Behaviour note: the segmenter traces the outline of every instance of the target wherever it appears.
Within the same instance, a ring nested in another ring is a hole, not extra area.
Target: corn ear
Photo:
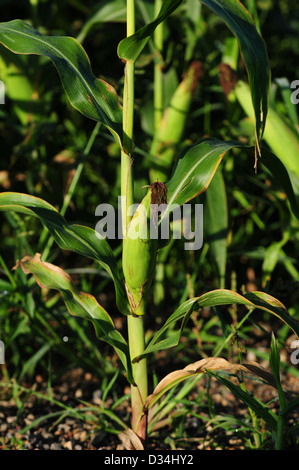
[[[164,182],[168,179],[169,173],[169,169],[173,161],[176,151],[176,146],[181,142],[189,112],[193,94],[197,84],[203,72],[202,65],[199,61],[194,61],[190,66],[183,79],[177,88],[173,95],[169,105],[164,112],[162,120],[158,131],[154,137],[151,148],[150,153],[157,158],[157,162],[154,167],[150,171],[150,176],[151,182],[159,181]]]
[[[138,316],[144,314],[153,279],[155,274],[156,264],[156,259],[159,246],[158,233],[156,238],[151,236],[151,229],[155,223],[152,217],[152,204],[161,204],[166,203],[165,190],[165,185],[161,184],[153,184],[137,209],[129,224],[126,237],[123,244],[123,271],[125,279],[125,283],[132,314]],[[161,199],[158,195],[164,195]]]

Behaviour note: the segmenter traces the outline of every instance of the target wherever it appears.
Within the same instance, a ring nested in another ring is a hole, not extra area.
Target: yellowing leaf
[[[147,397],[144,407],[144,410],[148,410],[171,388],[186,379],[197,374],[204,373],[208,370],[228,370],[232,372],[242,371],[248,373],[257,375],[271,385],[277,387],[273,375],[256,363],[232,364],[223,358],[217,357],[209,357],[196,362],[187,366],[183,369],[172,372],[165,376],[158,384],[151,395]]]
[[[73,315],[92,321],[98,338],[106,342],[114,348],[118,354],[128,374],[128,380],[132,383],[131,366],[128,345],[120,332],[115,329],[114,324],[111,318],[104,308],[99,304],[93,295],[79,291],[72,285],[70,276],[61,268],[50,263],[41,261],[40,253],[36,253],[34,257],[27,256],[17,263],[15,269],[20,266],[26,274],[32,273],[40,287],[45,287],[57,290],[61,293],[68,311]]]

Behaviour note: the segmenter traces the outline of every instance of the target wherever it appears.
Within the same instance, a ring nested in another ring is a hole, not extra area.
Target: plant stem
[[[147,428],[146,417],[143,412],[143,405],[148,394],[147,371],[147,360],[144,358],[138,362],[134,363],[132,368],[135,385],[131,385],[131,397],[132,415],[131,424],[134,431],[140,438],[143,442],[146,440]],[[128,318],[128,336],[131,360],[132,359],[144,351],[144,330],[143,317],[141,316],[135,317],[131,315]]]
[[[134,100],[135,96],[134,83],[135,64],[131,61],[126,61],[124,82],[123,105],[123,148],[121,152],[121,184],[122,206],[122,222],[123,236],[126,237],[127,228],[130,218],[128,214],[128,209],[134,202],[133,162],[132,155],[134,146],[133,139],[134,115]],[[127,0],[127,37],[135,33],[135,9],[134,0]]]
[[[163,75],[162,71],[163,65],[162,57],[163,45],[163,38],[164,34],[163,27],[163,22],[155,29],[154,36],[154,42],[156,55],[154,69],[154,120],[155,132],[157,132],[162,118],[163,112]],[[162,0],[155,0],[155,15],[157,16],[161,8],[162,4]]]
[[[130,220],[128,213],[128,209],[134,202],[133,160],[132,155],[134,147],[133,138],[134,116],[134,78],[135,66],[134,62],[127,61],[125,67],[124,91],[123,100],[123,148],[121,152],[121,185],[122,207],[122,219],[123,237],[126,236],[128,224]],[[133,364],[133,375],[135,383],[131,387],[131,395],[132,417],[131,422],[133,431],[139,436],[143,442],[146,438],[146,417],[143,412],[143,405],[148,393],[147,376],[147,362],[145,358]],[[128,340],[131,360],[135,357],[141,354],[144,350],[144,333],[143,316],[138,316],[128,315]],[[135,4],[134,0],[127,0],[127,37],[135,33]]]

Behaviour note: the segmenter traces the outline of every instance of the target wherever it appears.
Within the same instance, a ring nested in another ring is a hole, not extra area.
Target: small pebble
[[[62,444],[64,446],[62,447],[69,450],[73,450],[72,442],[70,441],[68,441]]]
[[[50,446],[50,450],[62,450],[62,447],[60,443],[52,443]]]
[[[7,423],[11,424],[12,423],[16,420],[16,416],[8,416],[6,419]]]
[[[83,394],[82,389],[77,389],[75,393],[75,398],[82,398]]]

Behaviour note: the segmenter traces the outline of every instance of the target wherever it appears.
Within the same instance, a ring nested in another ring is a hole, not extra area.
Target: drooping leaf
[[[117,306],[124,315],[129,313],[124,286],[119,276],[116,260],[108,242],[103,238],[98,238],[94,230],[88,227],[72,224],[68,224],[58,211],[52,205],[41,199],[36,197],[20,193],[5,192],[0,194],[0,211],[13,211],[28,214],[39,218],[43,224],[47,228],[54,238],[59,247],[64,250],[69,250],[90,258],[96,260],[108,273],[115,283]]]
[[[260,144],[265,128],[268,110],[268,106],[270,86],[270,71],[269,60],[265,42],[258,32],[251,16],[242,3],[238,0],[201,0],[201,2],[207,6],[224,20],[228,27],[237,38],[248,74],[248,78],[255,117],[255,122],[256,142],[258,151],[260,152]]]
[[[148,396],[145,402],[144,410],[147,411],[169,390],[181,382],[193,376],[211,371],[212,370],[227,370],[231,372],[236,372],[241,371],[249,374],[253,374],[261,378],[271,385],[275,387],[275,380],[272,374],[267,371],[258,364],[254,363],[234,364],[229,362],[223,358],[217,357],[209,357],[189,365],[182,369],[171,372],[162,379],[155,388],[152,394]],[[277,419],[276,415],[270,411],[267,415],[269,418],[269,424],[275,428]]]
[[[54,36],[44,36],[32,26],[21,20],[14,20],[0,24],[0,42],[14,53],[23,54],[35,54],[45,56],[52,60],[59,73],[64,88],[71,105],[79,111],[85,116],[93,120],[99,121],[109,129],[119,142],[121,142],[122,130],[122,109],[120,105],[114,88],[106,82],[100,79],[96,78],[92,71],[89,59],[84,49],[76,39],[70,37]]]
[[[52,289],[59,290],[63,298],[69,312],[73,315],[86,319],[91,320],[95,328],[95,331],[98,338],[105,341],[116,350],[128,374],[129,381],[132,380],[128,345],[120,333],[115,328],[112,320],[106,311],[97,301],[94,296],[82,292],[78,292],[71,282],[70,276],[62,269],[50,263],[42,262],[38,252],[33,258],[28,256],[19,261],[16,267],[20,266],[26,274],[32,273],[40,287],[45,287]]]
[[[257,308],[270,313],[278,317],[282,322],[286,324],[299,336],[299,321],[291,316],[283,304],[275,298],[263,292],[253,292],[242,295],[232,291],[224,289],[217,289],[186,301],[178,307],[178,309],[170,316],[162,327],[153,337],[141,356],[134,358],[135,361],[153,352],[164,349],[176,346],[180,339],[184,327],[193,311],[199,309],[224,305],[230,305],[235,304],[244,305],[252,309]],[[165,339],[164,335],[170,325],[183,319],[182,324],[178,330],[173,332]]]

